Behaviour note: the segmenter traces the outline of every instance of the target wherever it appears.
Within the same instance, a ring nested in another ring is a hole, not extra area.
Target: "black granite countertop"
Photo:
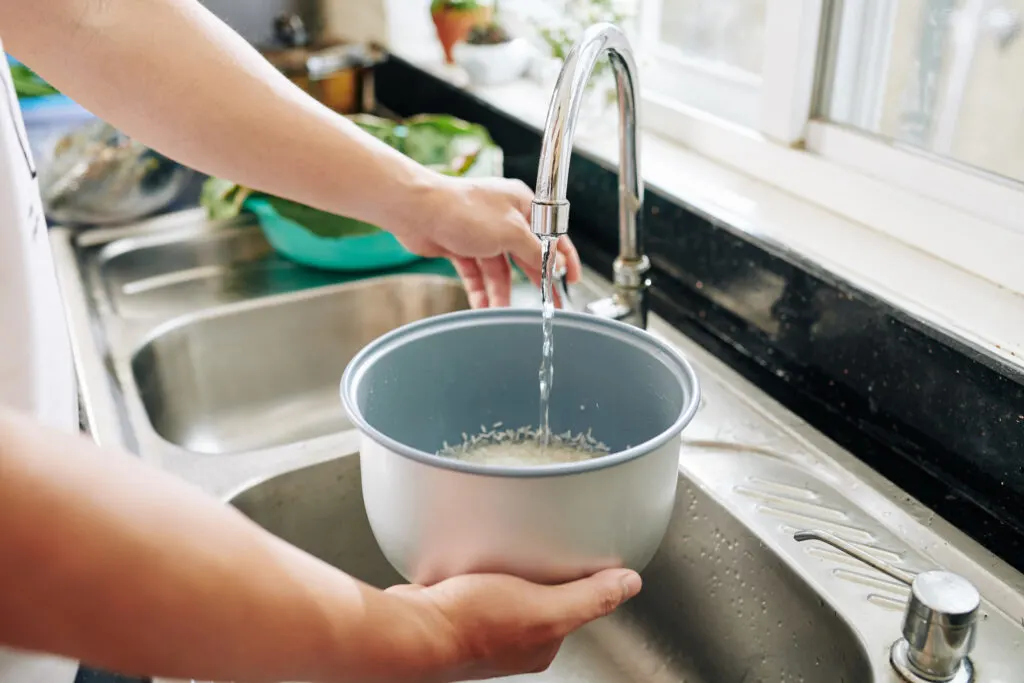
[[[137,679],[95,670],[83,666],[81,667],[75,680],[75,683],[149,683],[147,679]]]

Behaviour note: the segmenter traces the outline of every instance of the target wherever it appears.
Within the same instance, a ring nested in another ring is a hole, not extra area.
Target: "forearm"
[[[337,681],[424,680],[437,670],[444,656],[430,635],[435,623],[398,597],[370,588],[267,534],[232,509],[177,480],[145,466],[129,455],[104,453],[84,439],[44,431],[21,418],[0,412],[0,615],[0,643],[74,657],[95,665],[127,673],[213,680],[276,681],[282,680]]]
[[[0,32],[9,50],[73,99],[135,138],[177,160],[201,171],[330,211],[344,214],[399,232],[413,224],[438,176],[405,157],[309,97],[266,62],[254,49],[195,0],[0,0]]]

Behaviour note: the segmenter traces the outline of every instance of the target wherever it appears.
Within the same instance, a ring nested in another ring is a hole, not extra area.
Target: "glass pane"
[[[766,0],[650,0],[660,8],[656,35],[645,35],[642,48],[647,66],[643,78],[644,87],[667,98],[749,127],[757,127],[759,117]]]
[[[744,70],[752,74],[760,75],[762,64],[766,0],[662,0],[660,36],[662,42],[677,49],[685,55]]]
[[[830,68],[820,108],[825,118],[1016,180],[1024,181],[1024,52],[1024,0],[848,0],[836,3],[830,50]]]

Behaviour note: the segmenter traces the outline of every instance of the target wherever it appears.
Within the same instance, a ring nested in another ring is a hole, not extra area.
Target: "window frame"
[[[656,83],[671,83],[674,91],[697,94],[703,101],[690,104],[716,113],[720,117],[754,128],[759,127],[758,114],[763,77],[742,69],[691,56],[661,41],[662,0],[639,0],[636,44],[646,46],[640,53],[644,71],[644,80]]]
[[[814,110],[818,89],[824,86],[830,69],[843,68],[844,57],[826,60],[824,45],[834,27],[830,21],[832,0],[766,0],[765,59],[757,127],[746,127],[666,97],[642,86],[643,127],[649,131],[893,237],[1013,291],[1024,293],[1024,275],[1006,254],[1024,254],[1024,184],[819,118]],[[639,0],[639,45],[648,46],[640,58],[646,69],[654,68],[656,38],[662,0]],[[878,33],[895,0],[841,3],[842,19],[876,27]],[[846,51],[845,62],[868,59],[872,44],[887,42],[876,38],[873,42],[838,46]],[[865,92],[865,101],[881,96]],[[859,115],[870,116],[870,105]],[[884,64],[884,54],[874,60]]]

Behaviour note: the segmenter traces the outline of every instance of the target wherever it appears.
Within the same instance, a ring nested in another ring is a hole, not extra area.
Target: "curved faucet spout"
[[[624,33],[613,24],[601,23],[588,28],[566,58],[549,105],[541,151],[532,215],[532,230],[539,235],[559,235],[568,232],[568,207],[567,195],[568,172],[576,126],[584,92],[598,59],[607,53],[611,62],[616,82],[619,126],[619,200],[621,256],[638,256],[638,212],[642,201],[643,189],[639,166],[639,151],[637,134],[638,74],[632,50]]]
[[[642,327],[646,325],[646,289],[648,284],[644,275],[649,268],[649,262],[642,250],[642,228],[640,214],[643,198],[643,186],[640,169],[638,130],[638,72],[632,50],[624,32],[612,24],[600,23],[588,28],[566,58],[556,83],[549,107],[544,132],[534,199],[531,208],[531,228],[539,237],[554,237],[568,233],[569,203],[567,199],[568,174],[576,125],[586,85],[598,60],[607,53],[611,63],[616,83],[618,119],[619,157],[619,229],[620,245],[614,276],[617,293],[610,302],[601,302],[595,313],[628,320]]]

